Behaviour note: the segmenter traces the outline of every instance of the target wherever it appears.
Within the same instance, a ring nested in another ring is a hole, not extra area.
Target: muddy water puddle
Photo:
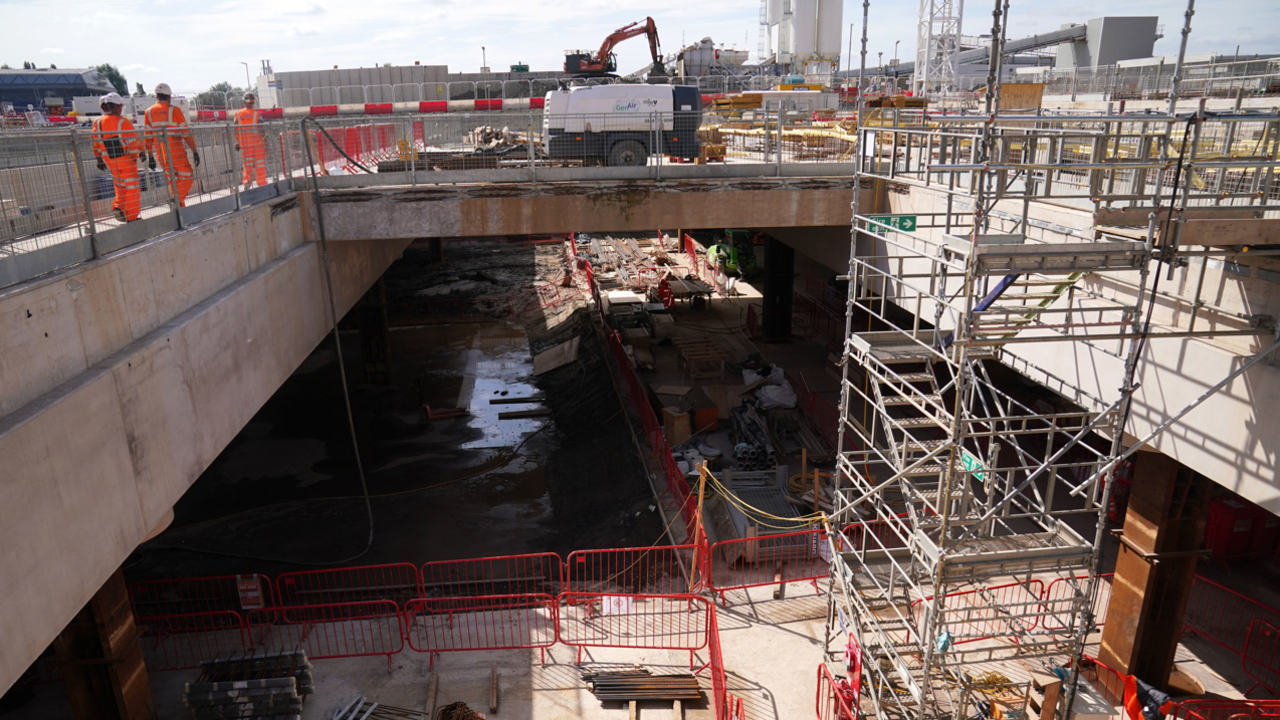
[[[459,408],[467,412],[465,427],[479,432],[477,438],[460,443],[459,448],[467,450],[505,449],[514,447],[532,433],[543,429],[551,420],[545,417],[500,419],[499,414],[540,408],[542,402],[536,399],[525,403],[493,403],[492,400],[539,397],[540,392],[532,382],[533,363],[527,336],[521,329],[504,324],[479,324],[469,323],[423,326],[399,329],[393,335],[394,350],[416,364],[423,401],[437,413]]]

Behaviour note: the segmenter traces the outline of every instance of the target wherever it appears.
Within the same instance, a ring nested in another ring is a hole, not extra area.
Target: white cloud
[[[312,25],[292,25],[286,32],[286,36],[312,36],[321,34],[321,29]]]
[[[65,50],[62,48],[44,48],[39,51],[39,54],[65,54]]]
[[[133,70],[143,70],[146,66],[141,63],[131,63],[133,64],[126,65],[122,67],[122,70],[130,71]]]

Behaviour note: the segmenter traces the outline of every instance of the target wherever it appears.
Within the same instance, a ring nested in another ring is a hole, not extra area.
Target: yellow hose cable
[[[821,522],[829,528],[829,521],[824,513],[808,514],[798,518],[777,516],[750,505],[733,494],[724,486],[708,471],[707,476],[726,500],[745,513],[793,524],[785,526],[777,526],[757,520],[757,524],[771,529],[792,530],[817,522]]]

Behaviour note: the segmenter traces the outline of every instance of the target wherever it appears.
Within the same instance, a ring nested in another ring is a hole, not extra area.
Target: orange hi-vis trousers
[[[125,215],[125,220],[130,222],[139,219],[141,205],[140,190],[140,182],[136,157],[129,155],[114,159],[103,158],[113,179],[114,193],[112,208],[120,211]]]
[[[194,170],[187,154],[185,145],[181,138],[172,138],[168,138],[167,149],[163,143],[157,142],[157,160],[163,167],[168,179],[170,191],[178,201],[180,206],[185,207],[185,201],[194,183]]]
[[[247,137],[241,142],[243,167],[243,184],[248,186],[256,182],[259,187],[267,184],[266,175],[266,164],[267,156],[265,144],[261,138],[244,133]]]

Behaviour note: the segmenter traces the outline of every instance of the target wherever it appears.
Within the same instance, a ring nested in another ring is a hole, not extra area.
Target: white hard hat
[[[110,92],[100,98],[99,103],[100,107],[110,104],[124,106],[124,99],[116,92]]]
[[[256,95],[252,92],[245,92],[243,98],[245,102],[256,101]]]
[[[166,83],[160,82],[155,87],[154,94],[159,95],[167,95],[171,96],[172,92],[170,86]]]

